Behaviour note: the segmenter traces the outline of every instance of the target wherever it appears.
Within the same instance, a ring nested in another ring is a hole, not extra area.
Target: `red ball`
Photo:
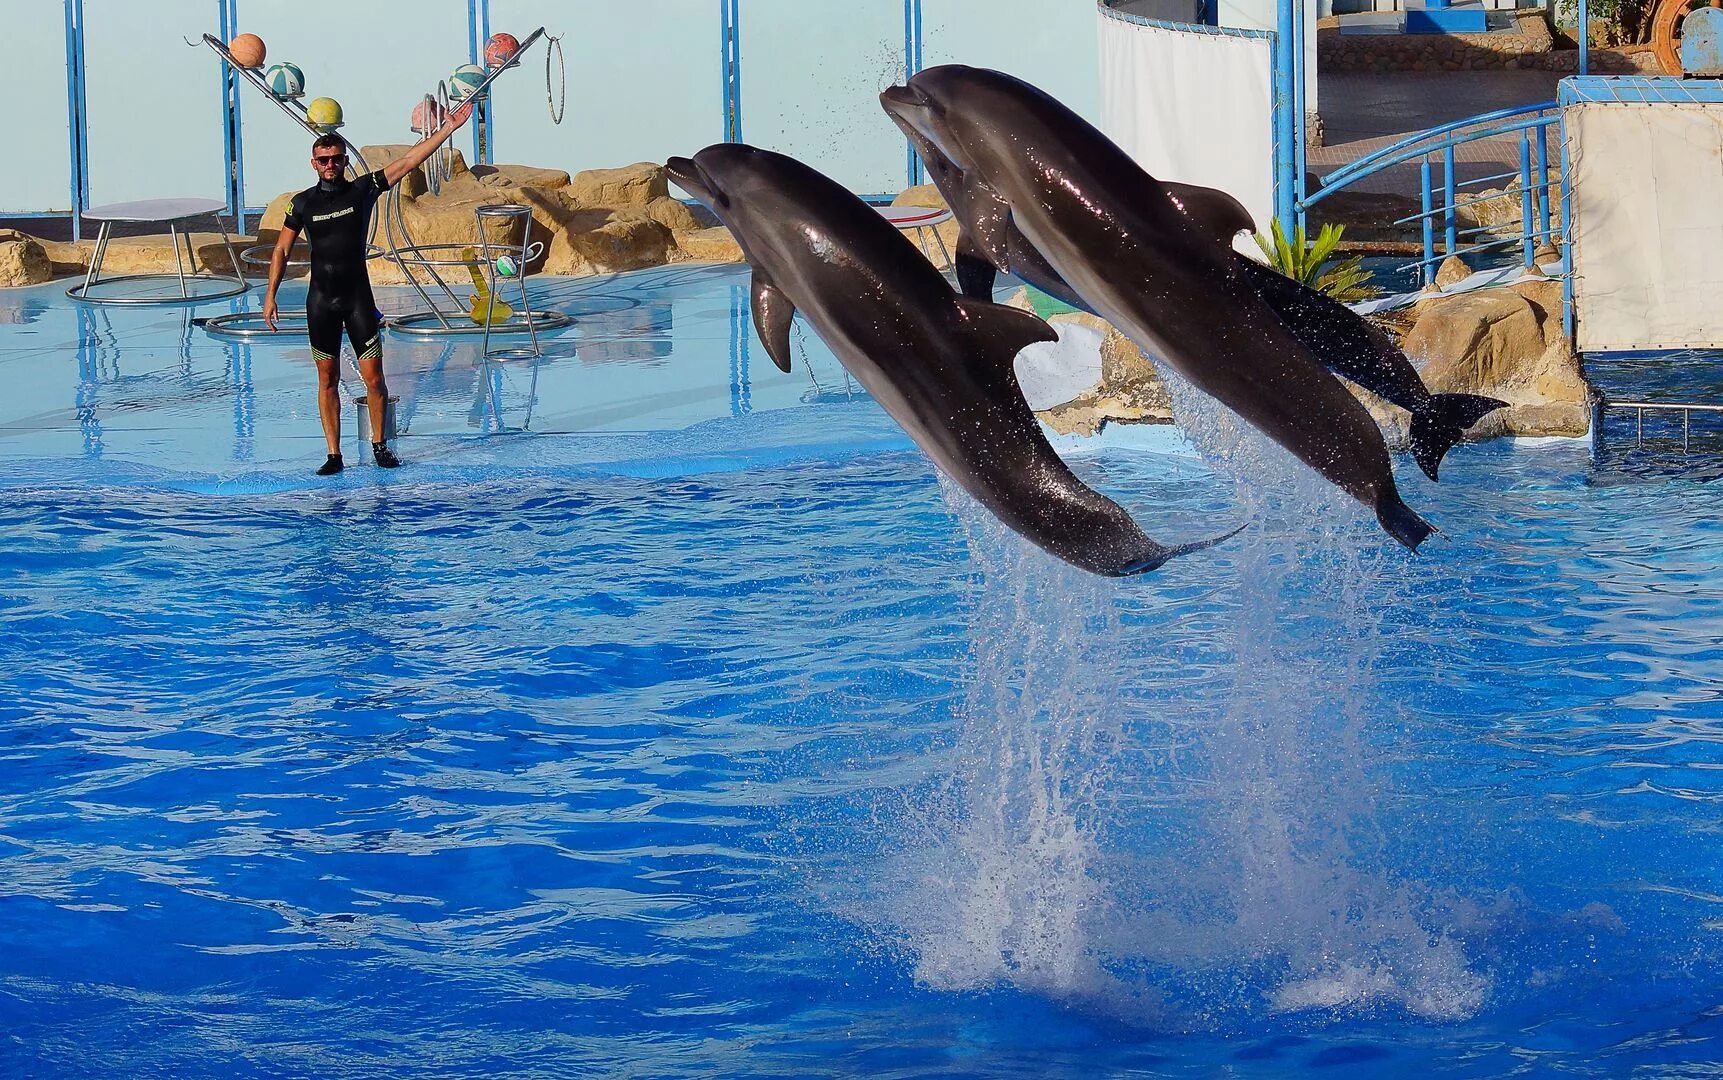
[[[490,68],[502,67],[511,61],[520,50],[520,42],[513,35],[506,33],[497,33],[488,40],[484,54],[486,66]]]
[[[410,127],[413,132],[423,135],[427,135],[439,129],[446,120],[448,115],[446,110],[439,106],[433,97],[426,94],[414,108],[411,115]]]
[[[237,36],[228,44],[228,50],[234,61],[241,67],[251,69],[261,67],[266,57],[266,46],[262,39],[255,34],[245,33]]]

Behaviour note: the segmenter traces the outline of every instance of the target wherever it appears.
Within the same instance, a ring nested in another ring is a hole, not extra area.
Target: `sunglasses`
[[[312,159],[316,165],[344,165],[348,160],[347,155],[324,156],[316,156]]]

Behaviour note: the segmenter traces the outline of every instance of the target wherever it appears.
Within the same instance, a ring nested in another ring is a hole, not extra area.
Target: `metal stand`
[[[472,325],[457,296],[439,272],[439,268],[465,265],[464,260],[428,258],[423,252],[467,245],[417,245],[412,239],[401,205],[401,195],[398,187],[388,193],[380,217],[388,247],[379,254],[403,269],[408,281],[427,306],[425,311],[392,318],[385,323],[391,331],[418,336],[431,336],[485,332],[510,333],[531,332],[565,325],[571,320],[555,313],[540,313],[531,320],[513,320],[495,327],[482,328]],[[321,135],[329,132],[309,121],[304,103],[296,99],[285,99],[273,94],[257,71],[238,65],[222,41],[205,33],[202,41],[232,68],[308,132]],[[459,102],[446,103],[455,107],[478,102],[503,72],[519,66],[517,59],[546,34],[542,26],[527,37],[508,64],[489,70],[484,80]],[[425,272],[450,305],[446,310],[419,279],[416,271]],[[343,139],[360,172],[372,171],[356,146]],[[240,332],[243,317],[211,330],[218,333],[230,328]],[[254,323],[247,323],[243,331],[248,336],[261,336]],[[453,151],[448,150],[442,167],[445,173]],[[378,219],[374,217],[372,223],[374,251]],[[447,87],[439,87],[439,99],[447,99]]]
[[[530,242],[531,208],[520,204],[499,204],[475,208],[475,220],[488,283],[488,301],[483,321],[484,337],[481,355],[484,382],[494,421],[499,431],[504,428],[501,404],[493,387],[491,362],[508,360],[537,360],[542,354],[526,285],[528,263],[542,253],[543,245]],[[497,289],[497,259],[504,254],[515,259],[521,306],[513,317],[524,323],[531,338],[531,348],[492,348],[491,335],[496,321],[490,317],[499,299]],[[492,241],[490,225],[499,225],[502,235],[518,237],[509,241]]]
[[[515,260],[520,294],[520,304],[517,314],[531,336],[531,348],[492,349],[490,340],[494,322],[487,317],[484,321],[484,355],[486,359],[533,359],[542,355],[526,285],[529,262],[543,252],[543,245],[530,243],[531,211],[528,206],[517,204],[500,204],[475,208],[475,215],[481,250],[487,273],[489,294],[494,304],[497,296],[497,259],[506,254]],[[518,242],[494,242],[486,225],[500,222],[504,234],[518,234]]]
[[[228,233],[219,216],[226,204],[218,200],[190,199],[155,199],[101,206],[84,210],[82,216],[101,221],[91,260],[84,281],[67,289],[66,295],[79,303],[140,306],[202,303],[241,295],[250,288]],[[178,295],[126,297],[96,296],[90,292],[95,286],[123,281],[167,279],[166,274],[133,274],[103,279],[100,274],[115,221],[161,223],[167,224],[176,259]],[[214,216],[233,268],[231,275],[197,273],[195,252],[192,248],[189,232],[185,234],[183,253],[178,223],[202,216]],[[193,294],[188,287],[188,282],[197,280],[230,282],[231,286],[217,293]],[[188,259],[193,267],[190,275],[185,271]]]

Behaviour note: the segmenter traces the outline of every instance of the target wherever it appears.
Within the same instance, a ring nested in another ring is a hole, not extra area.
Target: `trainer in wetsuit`
[[[352,344],[367,392],[371,431],[380,438],[371,445],[377,465],[393,468],[401,462],[386,445],[384,415],[387,392],[381,361],[381,318],[373,300],[366,260],[371,212],[381,195],[424,161],[469,118],[470,106],[454,112],[441,128],[380,170],[351,180],[346,177],[347,143],[335,134],[322,135],[313,145],[312,163],[320,182],[293,197],[272,255],[262,317],[275,330],[278,313],[275,297],[293,244],[302,231],[306,234],[311,264],[306,306],[310,342],[319,377],[318,405],[329,456],[317,474],[331,476],[344,468],[340,451],[339,353],[343,330]]]

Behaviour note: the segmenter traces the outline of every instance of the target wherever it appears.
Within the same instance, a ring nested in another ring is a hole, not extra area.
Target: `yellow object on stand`
[[[470,315],[473,322],[482,325],[488,322],[492,327],[504,323],[515,313],[508,304],[492,297],[473,248],[467,247],[462,249],[462,255],[471,276],[476,292],[471,302],[472,308]]]

